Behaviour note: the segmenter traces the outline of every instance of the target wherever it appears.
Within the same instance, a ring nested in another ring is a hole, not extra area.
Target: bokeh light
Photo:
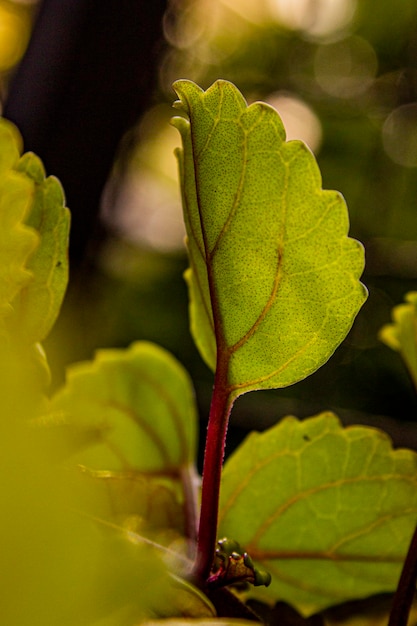
[[[354,16],[356,5],[355,0],[269,0],[269,4],[272,16],[280,23],[289,29],[302,31],[307,34],[314,37],[328,37],[348,26]]]
[[[396,163],[405,167],[417,168],[417,103],[411,103],[396,108],[387,118],[383,126],[382,133],[384,149],[390,158]]]
[[[125,240],[140,246],[164,252],[172,252],[179,249],[183,249],[185,233],[178,182],[177,163],[174,152],[180,142],[178,132],[168,123],[173,111],[169,108],[163,105],[154,107],[144,116],[137,131],[140,138],[140,145],[127,172],[123,177],[121,184],[110,182],[103,200],[102,219]]]
[[[315,71],[316,79],[321,88],[330,95],[342,98],[353,98],[365,92],[371,85],[376,75],[378,63],[374,49],[364,38],[353,36],[343,40],[318,47],[315,57]]]
[[[322,134],[321,124],[319,119],[310,106],[295,95],[284,92],[275,92],[266,98],[266,102],[273,106],[278,112],[283,122],[286,132],[287,141],[298,139],[304,141],[313,152],[317,153],[321,144]]]

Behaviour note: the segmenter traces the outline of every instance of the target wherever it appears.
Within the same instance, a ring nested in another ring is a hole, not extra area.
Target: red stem
[[[397,588],[393,601],[388,626],[406,626],[408,622],[411,607],[415,594],[417,575],[417,526],[413,534]]]
[[[230,399],[230,393],[225,382],[227,378],[227,369],[218,365],[216,372],[208,424],[203,470],[200,519],[197,549],[197,559],[194,573],[196,581],[203,585],[209,576],[213,562],[217,537],[217,527],[221,476],[227,429],[232,403]]]

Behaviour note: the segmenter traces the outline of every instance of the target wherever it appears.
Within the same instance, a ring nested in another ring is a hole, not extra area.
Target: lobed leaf
[[[389,439],[384,433],[372,428],[357,426],[343,429],[334,414],[324,413],[301,422],[290,416],[264,433],[252,433],[226,462],[222,482],[219,522],[219,532],[240,542],[254,559],[272,574],[272,583],[268,589],[255,592],[266,597],[289,602],[306,615],[338,603],[395,589],[417,518],[417,454],[409,450],[393,450]]]
[[[381,330],[379,334],[380,339],[389,347],[400,353],[408,369],[414,384],[417,390],[417,292],[408,292],[405,297],[406,302],[395,307],[392,312],[393,323],[385,325]]]
[[[0,118],[0,334],[4,336],[6,320],[13,314],[12,302],[21,289],[25,287],[30,281],[32,276],[26,265],[29,258],[38,244],[38,236],[34,230],[26,226],[25,221],[30,209],[34,190],[33,182],[25,176],[15,170],[19,155],[19,137],[14,126]]]
[[[251,390],[287,386],[309,375],[324,363],[347,334],[358,311],[366,297],[366,290],[358,280],[364,265],[362,245],[348,237],[348,215],[344,200],[338,192],[322,190],[320,173],[314,157],[301,141],[285,142],[285,132],[278,114],[272,107],[260,102],[248,106],[236,87],[226,81],[217,81],[205,92],[192,82],[180,80],[173,85],[180,99],[175,105],[187,118],[174,117],[173,123],[181,133],[183,148],[177,151],[179,164],[190,267],[186,274],[190,296],[191,327],[194,339],[204,360],[213,369],[220,364],[227,369],[227,380],[232,398]]]
[[[55,396],[52,405],[54,411],[62,411],[70,423],[80,428],[97,432],[98,436],[94,444],[81,453],[83,464],[95,470],[136,470],[142,472],[175,472],[182,466],[194,461],[196,444],[196,411],[191,383],[188,375],[175,358],[162,348],[147,342],[135,342],[127,349],[110,349],[97,351],[94,361],[75,364],[68,369],[66,386]]]
[[[41,341],[46,337],[55,321],[62,303],[68,279],[68,260],[67,256],[69,225],[69,211],[64,206],[64,196],[59,182],[53,177],[46,178],[42,162],[34,155],[28,152],[21,157],[21,138],[16,128],[8,121],[0,118],[0,311],[0,319],[4,328],[3,333],[12,334],[15,340],[29,345]]]
[[[32,153],[27,153],[22,156],[17,165],[17,170],[26,174],[35,184],[35,192],[32,205],[26,223],[38,233],[40,238],[39,245],[29,261],[28,268],[33,273],[33,279],[20,294],[19,301],[14,303],[15,310],[19,310],[18,321],[19,328],[24,330],[28,341],[41,341],[48,335],[58,316],[67,287],[69,270],[68,259],[68,244],[70,224],[70,212],[65,206],[64,194],[60,182],[54,177],[45,178],[45,171],[39,158]]]
[[[191,382],[187,373],[174,357],[160,347],[147,342],[136,342],[126,350],[114,349],[98,351],[94,361],[74,365],[68,370],[66,386],[52,399],[52,411],[57,415],[62,414],[66,422],[79,431],[89,434],[85,445],[73,457],[73,461],[86,467],[88,476],[108,492],[112,512],[124,516],[136,513],[153,527],[167,525],[177,528],[183,527],[183,506],[192,506],[193,493],[196,487],[193,483],[196,452],[196,436],[197,414]]]

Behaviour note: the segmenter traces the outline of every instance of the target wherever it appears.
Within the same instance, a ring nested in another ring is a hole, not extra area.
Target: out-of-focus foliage
[[[24,53],[29,40],[31,29],[34,6],[37,4],[38,0],[0,0],[0,88],[6,83],[9,74],[21,59]]]
[[[164,531],[169,541],[188,534],[194,539],[196,525],[197,483],[194,465],[196,456],[197,416],[191,380],[179,363],[165,350],[147,342],[137,342],[125,350],[103,350],[98,352],[94,361],[76,364],[68,370],[66,385],[52,398],[52,419],[63,420],[77,439],[84,442],[71,454],[71,464],[83,466],[85,478],[93,492],[103,494],[103,517],[121,523],[128,518],[131,531],[136,527],[143,534]],[[192,528],[187,523],[190,517]]]
[[[406,302],[395,307],[392,314],[393,319],[393,323],[385,325],[380,332],[380,339],[391,348],[400,353],[408,369],[414,384],[417,390],[417,292],[409,292],[405,298]]]
[[[39,343],[45,339],[55,321],[61,306],[68,280],[68,252],[69,213],[64,204],[64,196],[59,182],[53,177],[46,178],[41,162],[33,154],[27,153],[21,157],[22,140],[15,127],[4,119],[0,119],[0,201],[1,217],[0,336],[2,347],[0,359],[2,395],[6,407],[8,401],[15,412],[19,413],[18,404],[20,400],[29,405],[34,413],[40,411],[41,396],[48,382],[47,364]],[[21,396],[19,386],[26,388],[25,396]]]
[[[63,464],[72,447],[60,428],[53,432],[42,428],[48,408],[46,393],[49,381],[48,363],[39,341],[45,339],[59,311],[67,282],[67,255],[69,216],[60,185],[56,179],[46,178],[41,161],[31,154],[20,156],[22,143],[19,133],[11,124],[0,119],[0,211],[1,217],[0,266],[0,489],[2,496],[0,530],[0,552],[2,556],[0,579],[1,620],[6,624],[28,626],[34,622],[54,626],[90,625],[104,616],[108,625],[120,623],[120,612],[132,622],[144,617],[153,616],[163,609],[160,597],[161,591],[171,589],[164,565],[148,547],[127,541],[120,532],[99,527],[80,512],[85,495],[83,482]],[[99,496],[89,494],[90,511],[98,510]],[[149,584],[157,579],[159,588]]]

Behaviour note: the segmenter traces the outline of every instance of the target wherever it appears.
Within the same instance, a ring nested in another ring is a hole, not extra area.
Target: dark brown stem
[[[227,375],[227,369],[218,365],[216,373],[208,424],[203,470],[202,489],[202,499],[197,550],[197,557],[194,575],[197,583],[204,584],[210,573],[213,562],[217,537],[217,525],[221,476],[228,422],[232,404],[229,391],[225,383]]]
[[[416,588],[417,574],[417,527],[416,527],[409,547],[395,595],[393,601],[388,626],[407,626],[409,615]]]

